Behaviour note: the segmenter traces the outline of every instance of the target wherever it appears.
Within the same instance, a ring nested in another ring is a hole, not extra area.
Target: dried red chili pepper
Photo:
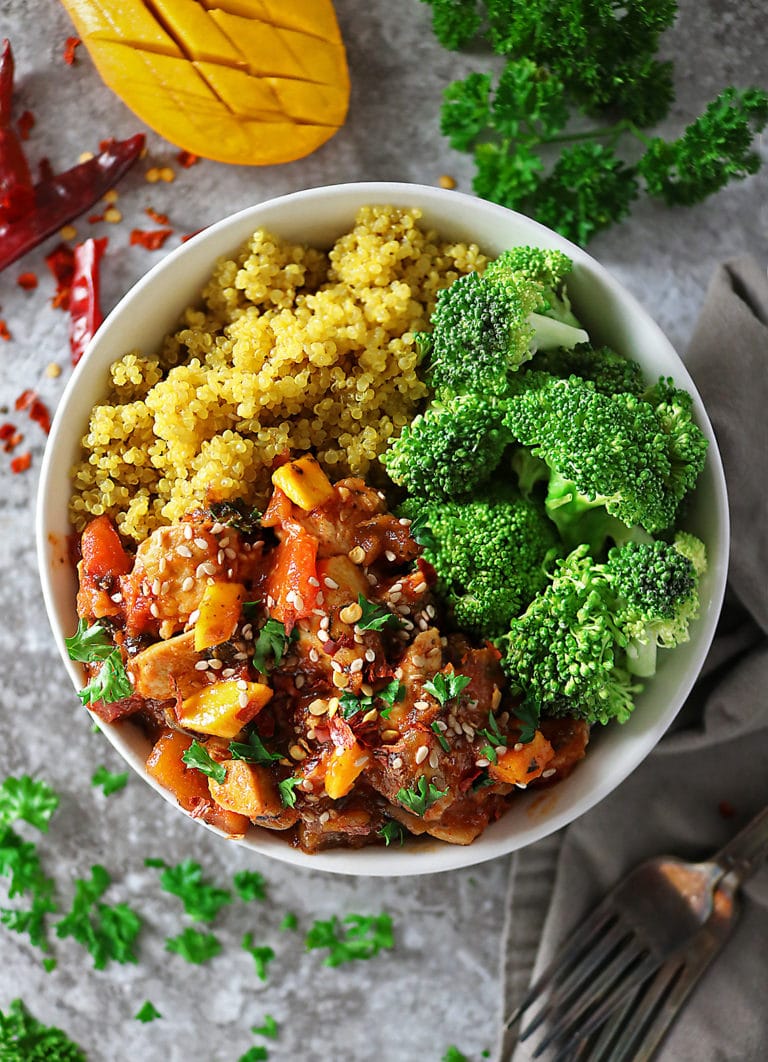
[[[167,226],[169,222],[168,215],[158,212],[152,207],[145,208],[145,212],[150,218],[152,220],[159,225]]]
[[[76,60],[75,52],[78,46],[82,43],[81,39],[75,36],[71,36],[66,39],[63,57],[66,64],[72,66]]]
[[[2,243],[2,228],[7,224],[15,222],[30,211],[34,203],[34,194],[30,170],[17,133],[11,124],[14,63],[10,42],[5,38],[0,53],[0,243]]]
[[[77,365],[88,343],[95,333],[103,319],[99,298],[100,279],[99,272],[99,264],[108,242],[107,236],[96,239],[89,239],[76,246],[74,253],[74,273],[71,286],[70,305],[70,343],[72,364]]]
[[[4,319],[0,319],[0,339],[7,341],[11,341],[11,335],[6,322]]]
[[[30,419],[39,424],[45,433],[49,435],[51,424],[50,414],[46,406],[35,390],[27,389],[18,396],[15,402],[15,407],[16,411],[28,411]]]
[[[177,156],[178,163],[184,168],[189,168],[199,162],[199,156],[185,150],[182,150]]]
[[[30,451],[27,452],[12,459],[10,465],[13,473],[18,474],[28,470],[31,465],[32,456]]]
[[[38,284],[38,280],[37,275],[33,272],[29,271],[20,274],[17,278],[17,285],[25,290],[33,290],[37,288]]]
[[[16,447],[23,441],[23,435],[15,429],[14,425],[9,423],[2,426],[2,433],[0,437],[3,441],[3,450],[7,453],[12,453]]]
[[[184,243],[190,240],[201,232],[204,231],[205,227],[197,230],[193,232],[185,234],[181,236],[181,243]]]
[[[74,270],[74,252],[70,246],[61,242],[46,256],[45,260],[56,282],[56,291],[52,300],[52,307],[68,310],[69,304],[71,287]]]
[[[25,110],[20,116],[17,123],[17,127],[21,140],[25,141],[29,139],[30,132],[34,128],[36,121],[34,114],[29,110]]]
[[[130,235],[130,245],[140,245],[149,250],[156,250],[161,248],[172,233],[172,229],[145,230],[133,229]]]

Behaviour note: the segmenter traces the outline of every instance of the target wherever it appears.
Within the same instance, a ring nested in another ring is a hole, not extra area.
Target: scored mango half
[[[291,161],[305,156],[327,141],[343,124],[348,108],[350,83],[344,47],[331,0],[120,0],[61,0],[104,81],[140,119],[172,143],[197,156],[235,164],[263,165]]]

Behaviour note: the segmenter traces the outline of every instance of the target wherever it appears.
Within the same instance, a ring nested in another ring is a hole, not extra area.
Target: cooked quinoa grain
[[[111,387],[105,403],[94,408],[83,444],[83,457],[73,471],[72,524],[80,531],[93,515],[110,514],[124,535],[140,540],[197,504],[241,498],[260,506],[268,496],[273,460],[286,451],[314,450],[321,464],[335,478],[349,474],[365,475],[392,435],[409,422],[426,389],[417,374],[419,356],[413,333],[425,328],[438,291],[464,273],[484,268],[486,260],[475,245],[445,243],[419,224],[420,210],[375,206],[360,209],[353,230],[339,238],[329,253],[288,243],[259,229],[234,259],[220,261],[202,294],[202,305],[187,309],[177,329],[152,356],[133,351],[111,366]]]

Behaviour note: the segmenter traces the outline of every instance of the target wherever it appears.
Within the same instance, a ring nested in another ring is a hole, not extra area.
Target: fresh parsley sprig
[[[280,665],[290,643],[298,639],[299,631],[294,627],[288,635],[284,623],[269,617],[259,632],[254,646],[253,665],[257,671],[265,673],[271,669]]]
[[[387,847],[395,843],[402,847],[405,843],[407,832],[404,826],[396,820],[390,818],[378,831],[383,838]]]
[[[370,959],[384,949],[394,948],[392,917],[385,912],[377,916],[365,916],[352,913],[341,921],[335,915],[329,920],[316,920],[308,932],[305,941],[307,950],[327,948],[329,953],[324,962],[325,966],[334,967],[350,961]]]
[[[268,965],[275,957],[275,952],[270,946],[254,945],[252,933],[248,932],[244,936],[241,943],[242,948],[250,954],[254,961],[257,976],[263,981],[267,981],[267,969]]]
[[[290,776],[278,782],[278,789],[281,801],[285,807],[291,808],[295,807],[297,798],[295,790],[303,782],[302,778],[295,776]]]
[[[490,762],[495,764],[498,758],[497,749],[507,744],[507,738],[501,733],[496,719],[492,711],[488,712],[488,728],[477,729],[477,733],[486,738],[488,744],[482,747],[480,751]]]
[[[212,758],[203,744],[194,739],[189,748],[184,751],[181,758],[183,763],[188,766],[196,769],[219,784],[223,784],[226,779],[226,767]]]
[[[414,789],[401,788],[396,795],[396,799],[405,807],[415,815],[423,816],[429,808],[448,793],[448,789],[440,790],[422,775],[418,780]]]
[[[112,703],[132,695],[133,689],[122,661],[120,650],[113,643],[104,627],[97,622],[90,626],[80,618],[76,634],[64,640],[70,659],[80,662],[101,663],[99,671],[84,688],[79,691],[79,696],[83,704],[87,706],[95,702]]]
[[[137,963],[137,958],[134,949],[134,944],[142,925],[141,919],[131,908],[122,903],[111,906],[100,901],[111,882],[110,875],[102,865],[94,865],[91,869],[91,879],[76,879],[75,892],[70,912],[56,924],[56,933],[59,938],[72,937],[92,955],[95,969],[104,969],[109,961],[121,963]]]
[[[435,698],[444,707],[448,702],[456,699],[471,681],[471,677],[453,672],[444,673],[438,672],[433,679],[423,683],[423,688]]]
[[[278,761],[283,757],[277,752],[271,752],[267,749],[256,731],[251,731],[247,737],[247,742],[230,741],[229,748],[230,755],[234,758],[258,765],[268,765]]]
[[[376,604],[365,598],[363,594],[358,593],[358,603],[362,611],[362,615],[355,625],[360,630],[381,631],[388,627],[403,627],[403,620],[384,606]]]
[[[92,786],[96,787],[101,786],[103,792],[105,796],[109,796],[121,790],[127,785],[128,777],[128,772],[111,772],[103,765],[98,767],[92,776],[91,781]]]
[[[164,890],[180,899],[188,916],[195,921],[211,922],[215,919],[222,907],[232,903],[232,893],[228,890],[217,887],[204,880],[201,866],[197,862],[187,859],[172,867],[164,866],[159,878],[161,886]]]
[[[183,932],[174,937],[166,938],[165,945],[165,950],[179,955],[189,963],[199,965],[209,961],[221,952],[222,946],[218,938],[213,934],[187,927]]]
[[[146,1001],[133,1018],[145,1024],[157,1019],[162,1018],[162,1015],[152,1003],[151,1001]]]
[[[86,1056],[83,1050],[60,1029],[52,1026],[46,1026],[35,1018],[20,999],[13,999],[9,1005],[7,1012],[0,1011],[0,1058],[18,1062],[49,1059],[58,1062],[86,1062]]]

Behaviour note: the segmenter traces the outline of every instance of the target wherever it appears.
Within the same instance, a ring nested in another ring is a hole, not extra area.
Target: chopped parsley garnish
[[[395,678],[385,687],[374,695],[384,701],[389,706],[388,709],[382,709],[381,713],[386,719],[395,703],[402,701],[405,695],[405,686]]]
[[[269,1056],[267,1048],[262,1045],[254,1045],[245,1052],[238,1060],[238,1062],[267,1062]]]
[[[488,728],[478,729],[477,733],[485,737],[488,743],[480,749],[481,753],[492,763],[496,763],[498,758],[496,749],[500,747],[505,747],[507,743],[507,739],[501,732],[493,712],[489,711],[488,718]]]
[[[404,697],[405,688],[398,680],[394,680],[381,690],[370,695],[363,695],[357,696],[346,690],[340,697],[340,705],[344,720],[349,719],[360,711],[368,711],[374,707],[374,703],[377,699],[385,701],[386,707],[380,709],[381,718],[388,718],[395,703]]]
[[[266,885],[266,880],[259,871],[242,870],[233,876],[233,884],[239,896],[245,903],[256,900],[265,902],[267,898]]]
[[[373,696],[357,696],[346,690],[340,698],[339,702],[343,717],[346,721],[361,711],[369,711],[373,706],[374,699]]]
[[[517,741],[525,744],[530,743],[533,739],[540,720],[540,705],[532,693],[528,692],[521,703],[514,709],[515,715],[523,725]]]
[[[298,927],[298,916],[293,912],[287,912],[278,928],[283,931],[295,931]]]
[[[135,1019],[145,1024],[162,1017],[162,1015],[150,1001],[146,1001],[135,1015]]]
[[[405,843],[407,832],[403,825],[396,820],[390,819],[380,828],[378,832],[384,839],[387,847],[394,843],[398,843],[402,847]]]
[[[432,695],[442,706],[458,697],[464,689],[471,681],[471,677],[453,672],[445,673],[439,672],[430,680],[423,684],[423,689]]]
[[[382,631],[387,626],[395,626],[399,627],[403,625],[402,619],[393,613],[388,608],[373,603],[366,599],[363,594],[358,593],[358,603],[363,612],[355,626],[360,630]]]
[[[33,1062],[51,1059],[57,1062],[86,1062],[86,1056],[82,1049],[67,1036],[61,1029],[51,1026],[45,1026],[32,1015],[20,999],[15,999],[10,1003],[6,1013],[0,1012],[0,1058],[5,1062]]]
[[[318,920],[314,922],[306,937],[305,942],[307,950],[327,948],[330,952],[324,961],[324,965],[334,967],[353,960],[367,960],[379,953],[383,949],[390,949],[394,947],[394,942],[391,916],[385,913],[375,916],[366,916],[351,914],[341,921],[335,915],[329,920]]]
[[[447,789],[442,791],[427,781],[426,777],[422,776],[418,780],[415,789],[401,788],[396,795],[396,799],[415,815],[423,816],[427,809],[448,793]]]
[[[242,760],[259,765],[267,765],[274,762],[278,762],[282,757],[280,753],[271,752],[267,749],[256,731],[251,731],[247,738],[247,743],[231,741],[229,747],[229,752],[233,758]]]
[[[481,789],[495,784],[494,779],[489,776],[487,772],[484,769],[473,783],[472,787],[473,791],[477,791]]]
[[[257,976],[263,981],[267,981],[267,969],[268,965],[275,957],[275,953],[272,947],[253,945],[253,935],[249,932],[244,935],[241,947],[250,954],[254,960]]]
[[[245,535],[253,535],[260,529],[262,514],[259,510],[250,506],[242,498],[234,501],[214,502],[208,506],[209,511],[214,520],[221,524],[229,526]]]
[[[412,520],[409,529],[411,537],[423,548],[434,551],[437,545],[436,541],[428,523],[428,518],[425,513],[421,513]]]
[[[269,618],[260,630],[254,646],[253,665],[257,671],[266,672],[272,667],[276,667],[280,665],[290,642],[298,639],[298,631],[295,627],[288,635],[283,623],[275,619]]]
[[[109,796],[125,787],[128,780],[128,772],[112,773],[103,766],[99,766],[92,776],[91,781],[92,787],[101,786],[105,796]]]
[[[104,866],[96,865],[91,868],[91,880],[77,879],[75,883],[75,893],[70,912],[56,924],[56,933],[59,938],[72,937],[92,955],[95,969],[104,969],[110,960],[122,963],[136,963],[137,958],[133,949],[133,945],[141,929],[141,920],[133,910],[123,903],[111,906],[99,901],[112,881]]]
[[[199,965],[205,963],[219,954],[222,949],[221,943],[213,934],[187,927],[182,933],[165,941],[165,951],[178,954],[189,963]]]
[[[445,752],[450,752],[450,746],[439,725],[438,721],[433,721],[431,724],[431,728],[437,737],[439,743]]]
[[[277,1022],[271,1014],[265,1014],[262,1026],[251,1026],[251,1032],[255,1035],[260,1035],[270,1039],[277,1039],[279,1030]]]
[[[226,767],[213,759],[208,752],[204,745],[200,744],[197,740],[193,740],[191,745],[182,755],[182,762],[188,766],[196,769],[219,784],[223,784],[226,779]]]
[[[446,1051],[442,1057],[441,1062],[469,1062],[469,1059],[457,1048],[453,1045],[449,1045]]]
[[[219,888],[210,884],[203,879],[201,865],[191,860],[185,860],[177,865],[163,869],[159,879],[162,888],[167,892],[178,897],[182,902],[186,914],[195,921],[212,922],[222,907],[232,902],[232,893],[228,890]]]
[[[303,779],[296,776],[289,776],[278,783],[278,788],[281,800],[284,806],[291,808],[295,807],[296,803],[296,796],[295,789],[302,783]]]
[[[47,832],[50,820],[59,803],[59,797],[44,781],[32,779],[28,774],[17,777],[7,777],[0,787],[0,827],[10,825],[16,821],[23,820],[42,832]]]
[[[97,701],[111,703],[130,696],[133,690],[122,660],[120,650],[112,643],[105,629],[100,624],[96,623],[89,627],[81,618],[75,635],[65,640],[68,653],[71,659],[81,662],[94,663],[101,662],[101,667],[98,672],[84,688],[79,691],[79,697],[84,705],[89,705]]]

